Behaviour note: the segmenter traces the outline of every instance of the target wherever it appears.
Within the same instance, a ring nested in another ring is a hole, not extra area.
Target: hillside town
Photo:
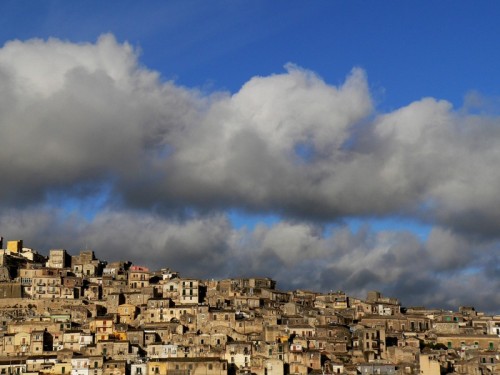
[[[368,292],[364,299],[351,296],[342,291],[320,292],[306,290],[280,291],[272,278],[260,277],[207,280],[185,277],[168,268],[153,270],[127,261],[109,262],[98,259],[93,250],[83,250],[74,256],[64,249],[51,249],[47,257],[24,245],[22,240],[0,241],[0,374],[117,375],[185,375],[254,374],[258,375],[315,374],[500,374],[500,317],[481,313],[471,306],[462,306],[456,311],[401,306],[399,300],[374,291]]]

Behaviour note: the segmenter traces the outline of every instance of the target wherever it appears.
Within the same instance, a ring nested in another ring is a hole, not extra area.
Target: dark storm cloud
[[[232,256],[228,245],[233,232],[227,219],[221,216],[193,219],[183,223],[173,220],[167,220],[156,215],[125,211],[102,211],[89,221],[75,213],[69,214],[60,209],[40,207],[21,211],[5,209],[0,216],[0,226],[2,233],[10,235],[7,239],[23,239],[26,247],[35,247],[45,253],[54,248],[65,248],[72,254],[77,254],[80,250],[88,248],[95,250],[97,256],[106,261],[127,260],[156,269],[167,267],[180,270],[186,275],[195,275],[199,277],[212,277],[223,276],[227,274],[226,256]]]
[[[278,280],[278,287],[283,290],[306,289],[318,291],[343,290],[355,296],[364,298],[369,290],[380,290],[386,295],[398,297],[405,306],[418,305],[455,308],[459,305],[471,305],[494,312],[499,302],[496,291],[500,285],[497,254],[498,245],[494,243],[478,245],[450,232],[435,229],[426,243],[408,233],[386,231],[377,233],[367,227],[355,232],[341,226],[329,235],[323,235],[320,227],[305,224],[281,222],[272,226],[259,225],[251,231],[232,228],[226,217],[218,215],[192,219],[181,222],[153,214],[141,214],[131,211],[102,211],[90,222],[75,214],[69,215],[61,210],[46,208],[19,211],[9,210],[0,214],[0,227],[11,239],[22,238],[26,247],[35,246],[45,252],[51,248],[65,248],[73,255],[83,249],[91,247],[102,260],[130,260],[135,264],[148,266],[154,269],[169,267],[180,272],[182,276],[202,278],[220,278],[238,276],[266,276]],[[466,265],[452,261],[443,268],[441,248],[452,258],[461,255],[448,250],[455,246],[458,252],[465,252],[475,259]]]

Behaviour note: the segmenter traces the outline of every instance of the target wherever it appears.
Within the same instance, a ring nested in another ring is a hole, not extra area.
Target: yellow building
[[[104,340],[108,340],[113,335],[114,331],[114,322],[112,316],[103,316],[101,317],[96,317],[95,320],[90,323],[90,329],[92,333],[95,333],[95,338],[96,342]]]
[[[13,240],[7,242],[7,250],[11,253],[21,253],[23,246],[23,240]]]

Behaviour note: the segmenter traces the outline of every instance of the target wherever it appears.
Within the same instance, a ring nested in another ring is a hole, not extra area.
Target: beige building
[[[196,279],[186,279],[182,278],[179,283],[180,290],[179,297],[179,302],[182,304],[196,304],[201,302],[200,297],[200,281]]]
[[[39,276],[33,277],[32,286],[33,289],[31,294],[33,298],[38,299],[53,299],[62,297],[62,280],[61,276],[57,275],[47,275],[45,276]]]
[[[149,286],[149,281],[151,277],[151,274],[148,269],[144,267],[132,266],[128,272],[128,287],[132,289],[141,289]]]
[[[228,363],[235,366],[239,369],[245,368],[249,368],[251,366],[252,346],[252,342],[240,341],[233,341],[226,344],[225,351],[225,355],[224,359],[228,361]]]
[[[46,267],[51,268],[65,268],[70,266],[70,257],[67,253],[65,249],[53,249],[49,251],[49,259],[46,264]]]
[[[71,267],[73,272],[76,276],[86,278],[86,279],[98,276],[100,276],[102,272],[103,264],[99,260],[95,259],[91,259],[94,256],[83,257],[82,260],[81,256],[72,257],[72,265]],[[87,251],[92,254],[92,251]],[[92,260],[87,260],[88,258]],[[82,262],[84,263],[77,263]]]
[[[358,337],[358,348],[363,354],[365,361],[377,360],[386,358],[386,334],[384,328],[365,328],[357,331]]]
[[[186,374],[195,375],[227,375],[228,365],[227,361],[216,358],[168,358],[160,360],[148,362],[148,374],[151,375]]]
[[[138,308],[135,305],[131,304],[123,304],[118,306],[117,311],[119,319],[119,323],[127,324],[131,324],[135,319],[137,315]]]
[[[111,361],[106,361],[103,365],[103,375],[126,375],[127,373],[127,364],[126,360],[109,360]]]
[[[33,279],[36,277],[40,277],[52,275],[54,274],[52,271],[46,268],[35,268],[29,267],[31,268],[23,268],[19,270],[19,274],[22,291],[22,295],[29,297],[34,297],[35,287],[33,284]]]
[[[487,350],[494,351],[499,350],[500,346],[500,337],[496,335],[474,335],[452,334],[438,334],[435,342],[443,344],[450,349],[460,349],[465,346],[470,347],[474,347],[481,350]]]
[[[420,374],[423,375],[440,375],[440,366],[439,362],[435,357],[435,356],[427,354],[420,354],[419,358]]]
[[[2,282],[4,283],[0,283],[0,299],[7,298],[21,298],[22,296],[22,287],[21,283],[17,282]]]

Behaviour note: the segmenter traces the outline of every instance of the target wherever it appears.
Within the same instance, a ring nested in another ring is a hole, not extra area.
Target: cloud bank
[[[45,249],[60,247],[76,250],[89,245],[103,258],[112,259],[128,256],[131,260],[174,267],[188,276],[221,277],[246,273],[274,277],[283,288],[341,289],[360,294],[374,288],[398,296],[406,303],[472,304],[493,310],[499,301],[495,293],[499,274],[495,265],[500,223],[497,188],[500,184],[500,120],[496,115],[455,109],[448,101],[426,98],[385,114],[376,111],[365,72],[355,67],[341,84],[333,86],[314,73],[289,63],[282,74],[250,78],[237,93],[217,92],[207,93],[163,81],[159,74],[141,65],[137,51],[126,43],[118,43],[112,35],[103,35],[96,43],[76,44],[55,39],[7,42],[0,50],[0,229],[5,238],[24,238],[28,246]],[[341,223],[348,218],[370,218],[403,217],[434,227],[426,241],[410,233],[391,231],[376,232],[368,227],[353,231]],[[253,229],[233,228],[225,213],[229,209],[279,215],[283,221],[273,225],[259,225]],[[324,229],[336,223],[332,234]]]

